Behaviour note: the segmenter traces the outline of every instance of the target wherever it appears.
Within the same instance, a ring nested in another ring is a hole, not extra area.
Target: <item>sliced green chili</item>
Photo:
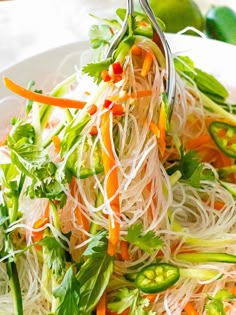
[[[161,263],[159,264],[153,264],[143,268],[137,275],[135,282],[136,285],[142,292],[147,293],[156,293],[161,292],[167,289],[177,282],[180,276],[180,272],[178,267],[170,264],[165,263]]]
[[[228,124],[224,122],[218,121],[214,121],[216,122],[212,122],[209,126],[209,131],[211,136],[215,143],[222,152],[228,156],[234,158],[236,158],[236,126]]]

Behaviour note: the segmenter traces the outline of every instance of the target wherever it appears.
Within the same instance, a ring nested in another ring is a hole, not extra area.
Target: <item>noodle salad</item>
[[[234,106],[227,103],[228,93],[224,86],[211,75],[196,67],[188,56],[174,56],[177,84],[173,113],[169,112],[165,86],[167,78],[163,54],[155,41],[155,35],[148,19],[140,13],[135,13],[130,20],[127,33],[111,57],[105,60],[103,54],[120,25],[118,21],[106,19],[91,28],[90,37],[95,59],[61,82],[49,93],[34,88],[34,82],[30,80],[27,87],[20,86],[9,78],[4,77],[3,82],[8,89],[26,99],[25,114],[23,118],[13,117],[10,131],[0,143],[0,236],[1,240],[0,263],[0,314],[51,315],[76,315],[80,314],[115,315],[213,315],[236,314],[236,217],[235,209],[236,187],[235,167],[236,149],[236,119]],[[116,14],[123,19],[126,10],[118,9]]]

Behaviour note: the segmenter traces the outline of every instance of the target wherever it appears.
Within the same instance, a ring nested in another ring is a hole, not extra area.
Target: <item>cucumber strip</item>
[[[236,256],[234,255],[229,254],[225,253],[205,252],[202,252],[200,253],[184,253],[176,255],[176,259],[193,263],[210,262],[230,263],[236,264]]]

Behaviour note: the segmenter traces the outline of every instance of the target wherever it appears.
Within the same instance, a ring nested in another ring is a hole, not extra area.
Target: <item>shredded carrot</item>
[[[150,123],[149,127],[151,131],[152,131],[155,136],[156,134],[156,136],[159,140],[160,136],[160,132],[159,128],[154,122],[150,122]]]
[[[98,134],[98,130],[96,126],[95,125],[93,126],[92,127],[90,131],[90,134],[93,135],[97,135]]]
[[[213,207],[215,210],[219,210],[219,211],[223,209],[225,207],[225,203],[221,201],[214,201],[213,206]],[[210,200],[208,201],[206,201],[202,200],[207,204],[205,205],[210,206],[211,204]]]
[[[136,56],[140,56],[142,52],[142,50],[139,46],[135,45],[133,45],[131,49],[131,53]]]
[[[150,302],[154,302],[156,300],[157,296],[157,294],[147,294],[143,297],[149,300]]]
[[[96,315],[106,315],[106,292],[104,292],[97,305],[96,310]]]
[[[151,96],[152,95],[152,91],[150,90],[139,90],[132,93],[126,93],[123,95],[114,95],[109,97],[109,100],[112,101],[117,101],[121,102],[125,101],[129,99],[135,99],[145,97]]]
[[[114,256],[116,252],[117,245],[119,240],[120,232],[120,225],[115,216],[118,218],[120,217],[120,209],[119,194],[117,194],[118,186],[119,186],[118,181],[118,175],[117,170],[115,167],[115,161],[112,149],[112,141],[110,133],[110,129],[111,117],[109,111],[106,111],[101,117],[101,130],[102,140],[104,147],[102,150],[102,157],[104,168],[105,176],[107,176],[107,180],[105,189],[107,197],[110,201],[110,206],[114,213],[114,222],[110,216],[109,221],[109,227],[108,250],[108,255]]]
[[[0,141],[0,146],[4,146],[6,143],[8,138],[9,132],[7,132]]]
[[[192,304],[193,303],[188,302],[185,306],[184,309],[187,315],[199,315],[199,314],[196,310]]]
[[[124,113],[124,109],[122,105],[120,104],[114,104],[111,109],[113,114],[113,115],[122,116]]]
[[[149,127],[150,129],[157,138],[158,139],[159,149],[162,156],[164,155],[166,146],[165,137],[166,133],[165,128],[166,130],[165,122],[162,121],[167,118],[163,117],[162,116],[162,111],[161,109],[160,115],[159,124],[157,125],[153,122],[150,123]]]
[[[33,225],[33,228],[36,229],[42,228],[43,226],[50,222],[50,205],[49,201],[45,209],[44,216],[35,221]],[[34,243],[36,243],[40,241],[43,238],[44,230],[39,230],[41,231],[33,231],[32,234],[32,239]],[[40,245],[36,244],[35,247],[39,250],[43,249],[42,248]]]
[[[55,97],[51,96],[43,95],[24,88],[20,86],[8,78],[7,77],[3,77],[3,82],[5,86],[13,92],[27,99],[41,103],[60,107],[65,108],[73,108],[82,109],[86,104],[86,102],[71,99]]]
[[[194,138],[190,140],[190,141],[186,143],[186,145],[189,150],[191,149],[195,149],[200,146],[207,143],[212,142],[212,140],[209,134],[204,135],[197,137],[199,138]]]
[[[143,63],[141,71],[141,76],[145,77],[150,71],[153,61],[153,57],[152,53],[148,52],[145,53],[145,54]]]
[[[130,308],[128,308],[121,313],[120,312],[119,315],[129,315],[130,311]],[[110,311],[112,310],[107,309],[107,313],[105,314],[110,315],[118,315],[118,314],[118,313]]]
[[[89,230],[90,224],[88,219],[83,213],[79,207],[77,206],[75,209],[75,216],[78,224],[82,227],[84,231],[88,232]],[[77,186],[77,182],[74,176],[70,184],[70,190],[73,197],[75,197],[75,190]],[[82,237],[84,241],[88,239],[88,234],[82,232]],[[83,202],[81,197],[79,194],[78,199],[80,200],[77,200],[81,203]]]
[[[88,110],[88,113],[91,115],[95,114],[97,111],[97,106],[94,104],[92,104]]]
[[[230,310],[230,306],[228,305],[227,304],[224,308],[224,312],[226,313]]]
[[[141,26],[145,26],[144,27],[148,26],[148,23],[146,21],[142,21],[138,24]]]
[[[231,288],[230,287],[230,292],[236,296],[236,286],[235,286]]]
[[[160,131],[159,144],[159,148],[161,155],[161,156],[165,156],[164,155],[166,148],[166,143],[165,139],[166,135],[166,117],[165,106],[163,102],[162,103],[160,108],[160,112],[159,117],[158,127]]]
[[[51,138],[55,148],[55,152],[58,153],[60,152],[61,148],[61,141],[59,137],[55,135],[53,136],[51,137],[53,138]]]
[[[128,242],[123,240],[121,240],[120,245],[121,256],[124,261],[126,261],[130,260],[130,258],[128,250]]]

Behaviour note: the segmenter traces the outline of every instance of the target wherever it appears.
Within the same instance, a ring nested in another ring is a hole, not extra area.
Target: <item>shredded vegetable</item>
[[[236,117],[233,111],[226,110],[228,92],[216,78],[195,67],[194,61],[185,56],[175,56],[176,80],[176,95],[173,113],[169,112],[166,87],[167,76],[164,56],[154,40],[152,27],[145,16],[136,12],[129,23],[129,28],[111,58],[104,59],[103,53],[119,28],[119,21],[103,19],[102,24],[91,29],[91,43],[97,59],[88,64],[50,91],[32,91],[32,83],[28,89],[13,82],[14,78],[3,77],[3,84],[12,92],[26,99],[26,115],[22,118],[14,117],[8,133],[0,142],[0,314],[31,315],[125,314],[130,315],[191,315],[234,314],[236,302],[235,288],[236,244],[236,216],[235,135]]]

